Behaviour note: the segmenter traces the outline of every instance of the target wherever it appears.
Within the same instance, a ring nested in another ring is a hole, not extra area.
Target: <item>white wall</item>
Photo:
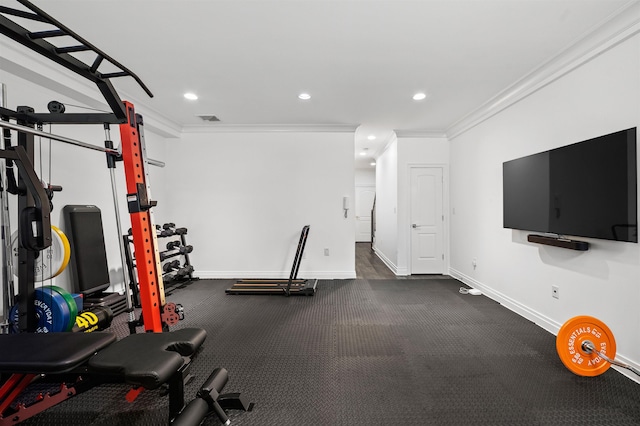
[[[376,221],[375,242],[374,249],[376,253],[387,265],[394,273],[397,269],[398,259],[398,221],[397,217],[398,195],[398,142],[396,136],[393,135],[385,150],[376,160],[376,207],[375,211]]]
[[[376,174],[375,167],[372,166],[370,169],[355,169],[355,186],[362,185],[375,185]]]
[[[288,278],[302,226],[311,225],[310,232],[299,274],[300,278],[355,278],[355,222],[352,215],[345,219],[342,208],[343,196],[354,198],[353,133],[246,132],[242,133],[185,133],[180,143],[169,145],[167,154],[171,161],[167,167],[168,179],[166,189],[171,198],[170,213],[173,221],[189,228],[188,241],[195,247],[191,257],[197,276],[204,278]],[[329,249],[329,256],[324,255],[324,248]]]
[[[449,143],[447,137],[404,137],[398,134],[398,158],[397,162],[398,182],[398,252],[397,275],[411,275],[410,244],[410,167],[415,166],[426,166],[441,167],[443,171],[443,211],[448,212],[448,193]],[[445,260],[449,259],[448,250],[448,217],[445,217],[444,236],[443,240],[445,244]]]
[[[191,259],[199,277],[288,277],[302,225],[311,224],[311,230],[300,272],[300,277],[335,278],[355,278],[355,223],[352,217],[344,219],[342,205],[343,196],[354,197],[353,132],[281,133],[185,134],[182,143],[174,142],[180,135],[173,124],[138,105],[136,111],[144,116],[147,156],[167,163],[167,169],[151,168],[152,199],[158,201],[158,206],[153,209],[156,223],[172,222],[189,228],[188,242],[195,246]],[[52,223],[62,227],[61,208],[67,204],[94,204],[102,210],[105,239],[113,291],[123,290],[122,270],[109,175],[104,154],[54,142],[52,153],[52,183],[64,186],[64,192],[55,195]],[[51,100],[93,108],[107,109],[98,90],[90,83],[21,48],[0,42],[3,54],[0,60],[0,82],[7,84],[9,96],[7,107],[14,109],[18,105],[31,105],[39,112],[46,112],[46,105]],[[53,126],[53,132],[101,146],[104,140],[102,125],[91,126]],[[116,172],[123,231],[130,228],[123,168],[119,163]],[[51,283],[70,289],[67,270]],[[48,180],[48,143],[43,148],[44,166],[41,174]],[[119,146],[118,126],[112,126],[112,140]],[[87,112],[71,107],[68,112]],[[124,100],[133,98],[120,92]]]
[[[587,253],[527,243],[526,232],[502,228],[502,162],[512,159],[591,138],[638,125],[640,116],[640,41],[637,35],[612,47],[489,119],[459,135],[451,141],[451,273],[554,333],[568,319],[577,315],[592,315],[602,320],[612,329],[618,344],[618,358],[640,364],[640,312],[637,307],[640,299],[640,246],[636,244],[581,238],[591,243],[591,248]],[[551,297],[551,285],[559,285],[559,301]],[[472,259],[477,259],[477,268],[472,267]]]

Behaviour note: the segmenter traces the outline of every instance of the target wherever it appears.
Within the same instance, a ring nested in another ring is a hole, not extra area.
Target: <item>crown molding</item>
[[[389,137],[385,143],[374,153],[374,157],[377,161],[381,155],[383,155],[393,144],[398,142],[398,138],[396,132],[395,134],[395,130]]]
[[[316,133],[320,132],[335,133],[354,133],[359,125],[354,124],[338,125],[329,124],[325,125],[309,124],[224,124],[217,123],[209,125],[186,125],[182,127],[182,133],[246,133],[293,132],[312,132]]]
[[[447,136],[446,131],[418,130],[394,130],[397,138],[446,138]]]
[[[640,29],[640,1],[634,0],[627,3],[611,15],[607,17],[596,27],[573,43],[483,104],[477,109],[453,124],[446,131],[447,137],[451,140],[480,124],[507,108],[557,80],[594,58],[639,33]]]

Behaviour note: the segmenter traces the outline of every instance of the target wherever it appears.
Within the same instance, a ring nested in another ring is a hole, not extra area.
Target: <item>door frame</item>
[[[443,234],[443,250],[444,258],[442,274],[449,274],[450,262],[449,237],[450,210],[449,205],[449,169],[447,164],[437,163],[412,163],[407,166],[406,171],[406,214],[403,215],[404,223],[401,227],[405,236],[406,264],[407,275],[412,275],[412,260],[411,237],[411,173],[412,169],[421,168],[440,168],[442,171],[443,184],[442,182],[442,211],[444,218],[442,230]]]

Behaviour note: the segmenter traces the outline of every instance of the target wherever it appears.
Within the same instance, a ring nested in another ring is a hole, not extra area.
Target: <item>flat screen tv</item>
[[[637,220],[637,173],[636,128],[631,128],[503,163],[503,227],[507,228],[555,234],[562,236],[577,236],[638,243]]]

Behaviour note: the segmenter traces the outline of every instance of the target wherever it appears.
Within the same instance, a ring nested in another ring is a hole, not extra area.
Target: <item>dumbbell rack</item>
[[[189,254],[192,250],[192,246],[188,245],[186,240],[187,228],[176,228],[174,223],[162,225],[163,227],[156,225],[157,239],[174,238],[174,240],[169,242],[166,246],[173,247],[159,253],[161,258],[165,294],[169,294],[174,290],[185,286],[199,279],[192,274],[194,270],[190,260]],[[140,307],[140,301],[138,285],[135,272],[136,264],[133,250],[132,249],[133,240],[131,234],[127,234],[122,236],[124,242],[125,252],[125,256],[128,268],[129,280],[129,287],[131,290],[134,307]],[[164,271],[168,263],[173,263],[182,258],[181,266],[178,271]]]

